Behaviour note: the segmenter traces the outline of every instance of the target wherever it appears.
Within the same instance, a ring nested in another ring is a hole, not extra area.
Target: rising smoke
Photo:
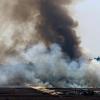
[[[49,44],[55,43],[59,44],[62,49],[62,52],[66,53],[71,59],[72,59],[76,58],[75,59],[81,55],[80,49],[79,46],[80,42],[78,37],[77,37],[74,29],[77,25],[76,21],[75,23],[74,21],[69,14],[70,13],[66,10],[65,9],[64,5],[65,5],[69,6],[67,5],[72,1],[70,0],[42,0],[40,3],[39,12],[40,10],[39,24],[37,24],[37,29],[40,36],[45,42],[45,43],[48,47]]]
[[[100,64],[94,60],[92,61],[88,61],[83,57],[85,56],[82,51],[79,45],[80,45],[80,41],[75,31],[77,24],[72,18],[69,11],[69,6],[72,2],[72,0],[1,0],[0,3],[0,64],[1,62],[0,69],[0,86],[28,86],[29,83],[33,86],[59,87],[100,87],[100,78],[99,76]]]

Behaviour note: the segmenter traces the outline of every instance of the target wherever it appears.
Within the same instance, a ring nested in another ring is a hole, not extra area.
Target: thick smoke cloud
[[[71,0],[28,0],[30,1],[24,0],[17,0],[13,1],[11,0],[5,1],[7,0],[1,0],[1,5],[0,3],[1,8],[0,12],[1,18],[1,20],[5,20],[1,22],[3,23],[4,25],[5,21],[9,23],[7,24],[13,28],[13,33],[12,31],[11,36],[13,40],[13,48],[12,46],[10,50],[13,51],[17,51],[12,49],[16,48],[19,43],[19,45],[25,42],[28,46],[31,42],[31,44],[33,43],[34,44],[38,42],[39,40],[44,42],[48,49],[50,44],[55,43],[59,44],[61,47],[63,52],[71,59],[75,59],[80,57],[81,55],[81,51],[79,45],[80,43],[79,38],[78,38],[74,29],[77,25],[77,24],[71,17],[69,13],[65,7],[64,8],[65,4],[67,7],[73,1]],[[25,40],[25,36],[23,36],[23,33],[25,33],[26,37],[28,36],[28,38],[29,39]],[[34,26],[35,28],[35,30],[33,32]],[[30,43],[26,43],[27,40]],[[34,36],[35,32],[37,34]],[[26,34],[30,34],[29,36],[27,35]],[[26,29],[27,27],[27,31]],[[33,40],[32,38],[33,36]],[[33,26],[33,29],[32,28]]]
[[[0,86],[39,86],[47,87],[52,88],[50,87],[55,87],[70,88],[68,87],[75,88],[75,87],[78,88],[100,87],[100,72],[99,74],[100,68],[100,63],[94,60],[95,61],[88,62],[84,61],[81,57],[79,60],[79,62],[75,61],[70,61],[64,57],[63,53],[61,51],[61,47],[60,49],[59,45],[55,44],[50,45],[50,47],[51,51],[48,51],[48,50],[44,44],[45,43],[40,43],[35,45],[26,51],[22,52],[21,55],[22,59],[26,60],[25,61],[25,64],[22,64],[18,62],[17,64],[14,63],[14,59],[13,58],[13,63],[9,65],[0,65]],[[16,62],[16,59],[15,60]]]
[[[80,49],[79,45],[80,43],[76,33],[74,29],[76,28],[77,24],[71,17],[70,13],[67,8],[69,8],[69,5],[74,1],[72,0],[0,0],[0,86],[27,86],[31,84],[33,86],[59,87],[100,87],[100,73],[99,75],[100,67],[100,63],[94,60],[93,61],[89,61],[83,58],[84,55]]]
[[[74,29],[77,25],[77,24],[72,18],[69,13],[64,6],[66,5],[68,6],[71,2],[71,0],[41,0],[39,6],[40,15],[38,24],[37,25],[37,29],[40,36],[48,47],[50,45],[48,44],[56,43],[60,45],[62,49],[62,51],[68,55],[71,59],[75,59],[81,56],[80,48],[79,45],[80,43],[79,38],[78,38]]]

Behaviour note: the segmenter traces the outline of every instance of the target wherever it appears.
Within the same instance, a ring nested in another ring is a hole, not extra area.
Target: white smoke
[[[80,59],[77,61],[70,61],[70,59],[66,58],[63,53],[62,53],[60,48],[59,45],[55,44],[52,44],[50,48],[48,50],[43,43],[39,43],[30,48],[26,51],[22,52],[20,56],[23,58],[26,63],[24,64],[6,65],[2,67],[2,64],[1,66],[0,73],[0,77],[1,83],[0,81],[1,86],[6,85],[10,86],[11,85],[25,85],[30,84],[34,86],[38,86],[57,87],[64,87],[62,88],[69,87],[99,87],[100,85],[100,72],[99,74],[100,68],[100,63],[95,60],[94,60],[90,62],[85,62],[85,61]]]
[[[34,71],[35,73],[37,78],[38,78],[45,83],[46,82],[55,87],[98,87],[100,86],[99,81],[100,83],[99,73],[100,67],[100,63],[95,60],[91,61],[92,62],[82,60],[81,58],[77,61],[71,61],[67,58],[69,57],[64,57],[64,54],[62,53],[60,48],[59,45],[55,44],[52,44],[50,48],[50,50],[46,49],[45,45],[43,43],[39,43],[31,48],[26,52],[23,54],[23,58],[27,61],[32,63],[34,66]]]

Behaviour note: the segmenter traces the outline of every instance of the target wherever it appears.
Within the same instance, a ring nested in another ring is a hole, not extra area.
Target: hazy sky
[[[90,52],[91,52],[93,56],[97,56],[100,55],[100,0],[83,0],[83,1],[78,3],[75,7],[76,15],[78,19],[79,23],[79,32],[81,33],[82,45],[83,46],[86,48],[88,48]]]

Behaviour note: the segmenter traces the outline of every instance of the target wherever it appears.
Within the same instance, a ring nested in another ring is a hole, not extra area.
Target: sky
[[[82,44],[81,42],[82,47],[86,48],[91,55],[95,57],[96,56],[100,56],[100,0],[84,0],[80,2],[78,2],[75,6],[75,15],[79,23],[78,30],[79,34],[80,32],[80,38],[81,36]]]

